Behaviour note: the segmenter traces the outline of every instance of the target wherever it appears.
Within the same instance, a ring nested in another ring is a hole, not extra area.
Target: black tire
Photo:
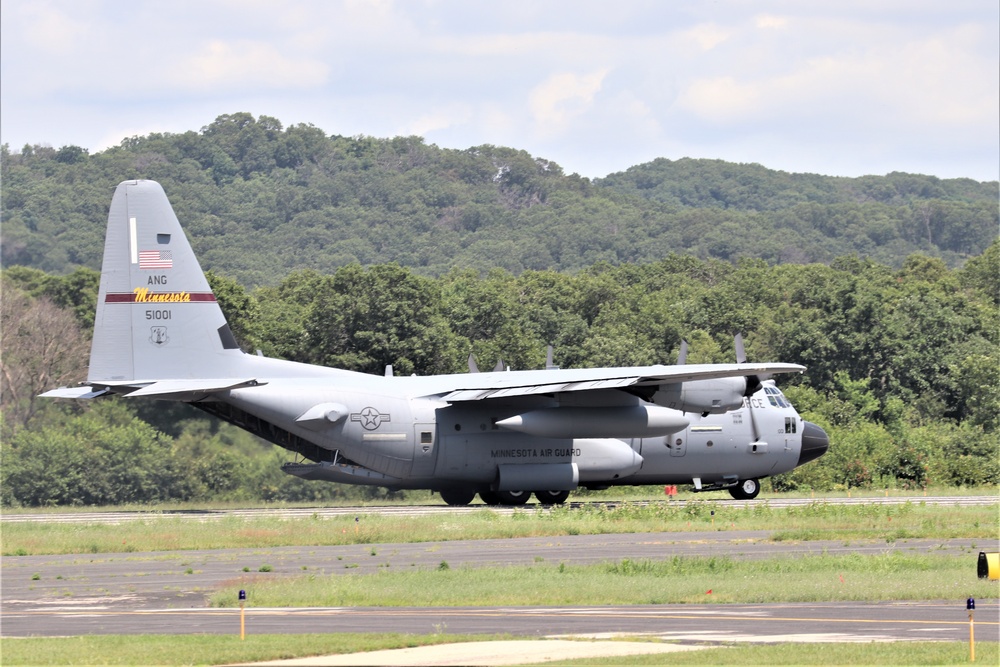
[[[481,490],[478,492],[481,499],[486,505],[493,506],[501,505],[502,501],[498,493],[487,490]]]
[[[475,490],[467,488],[449,488],[440,490],[441,499],[448,505],[453,506],[464,506],[469,505],[475,496]]]
[[[539,502],[544,505],[562,504],[565,503],[570,493],[567,489],[562,491],[534,491],[534,494]]]
[[[735,499],[740,500],[753,500],[760,494],[760,482],[756,479],[742,480],[735,486],[729,488],[730,495]]]
[[[501,491],[497,492],[502,505],[517,506],[526,504],[532,493],[528,491]]]

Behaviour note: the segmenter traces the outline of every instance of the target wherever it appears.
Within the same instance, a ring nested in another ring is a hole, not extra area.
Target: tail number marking
[[[145,320],[168,320],[172,319],[172,312],[169,310],[145,310]]]

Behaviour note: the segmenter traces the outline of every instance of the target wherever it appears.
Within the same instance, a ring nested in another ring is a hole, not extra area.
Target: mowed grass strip
[[[263,607],[413,606],[540,606],[609,604],[752,603],[953,599],[995,599],[1000,597],[1000,583],[977,579],[969,558],[939,555],[889,553],[878,555],[828,555],[774,558],[765,560],[737,560],[727,557],[669,557],[662,560],[625,560],[599,565],[536,564],[531,566],[438,568],[430,570],[382,570],[373,574],[352,575],[315,573],[269,579],[250,576],[236,580],[211,596],[212,606],[233,607],[239,589],[245,589],[251,605]]]
[[[446,643],[511,639],[504,636],[418,635],[325,633],[305,635],[250,635],[242,642],[238,636],[199,635],[83,636],[79,637],[4,639],[3,665],[207,665],[230,664],[358,652]],[[970,646],[962,642],[897,642],[893,643],[817,644],[739,644],[679,653],[549,662],[545,666],[602,665],[812,665],[935,665],[968,663]],[[1000,644],[980,641],[976,645],[976,663],[988,665],[1000,664]]]
[[[722,506],[710,501],[693,501],[682,505],[665,501],[644,505],[625,502],[611,508],[601,504],[556,507],[551,509],[524,508],[508,516],[486,508],[475,512],[398,517],[369,514],[331,518],[223,517],[203,521],[154,516],[115,525],[92,523],[3,522],[3,556],[139,552],[178,550],[296,546],[325,546],[591,534],[699,531],[771,530],[776,540],[893,540],[911,538],[949,538],[995,539],[997,534],[997,506],[965,507],[925,505],[917,501],[896,505],[865,504],[840,506],[820,499],[803,507],[771,508],[765,500],[744,508]]]
[[[241,641],[238,632],[234,635],[89,635],[71,637],[3,638],[3,667],[15,665],[204,665],[235,664],[301,657],[403,648],[464,641],[484,641],[510,639],[507,635],[416,635],[396,633],[366,633],[278,634],[248,635]]]

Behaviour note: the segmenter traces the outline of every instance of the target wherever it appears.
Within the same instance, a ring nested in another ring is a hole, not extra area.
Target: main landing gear
[[[533,492],[539,503],[546,506],[565,503],[570,493],[568,490],[558,491],[493,491],[486,489],[477,492],[484,503],[490,506],[521,506],[527,503]],[[452,506],[465,506],[470,504],[476,494],[476,490],[471,488],[454,487],[442,489],[439,492],[445,503]]]
[[[561,491],[534,491],[534,494],[540,503],[543,505],[564,504],[569,496],[570,491],[566,490]]]
[[[485,504],[493,506],[520,506],[526,504],[530,497],[531,493],[527,491],[494,491],[482,490],[478,493]]]
[[[757,497],[760,491],[760,483],[758,479],[748,479],[740,481],[737,485],[733,486],[728,489],[731,496],[737,500],[751,500]]]
[[[475,489],[457,488],[448,488],[440,490],[440,494],[445,503],[451,506],[466,506],[474,499],[475,493]]]

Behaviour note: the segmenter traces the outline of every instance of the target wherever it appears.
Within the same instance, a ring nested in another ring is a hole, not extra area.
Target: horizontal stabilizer
[[[157,381],[129,393],[128,397],[175,397],[179,395],[211,393],[265,384],[253,379],[239,380],[227,379],[217,380],[167,380]]]
[[[40,394],[39,397],[50,398],[87,399],[95,398],[109,393],[109,390],[104,388],[99,389],[95,389],[89,386],[82,386],[80,387],[62,387]]]

